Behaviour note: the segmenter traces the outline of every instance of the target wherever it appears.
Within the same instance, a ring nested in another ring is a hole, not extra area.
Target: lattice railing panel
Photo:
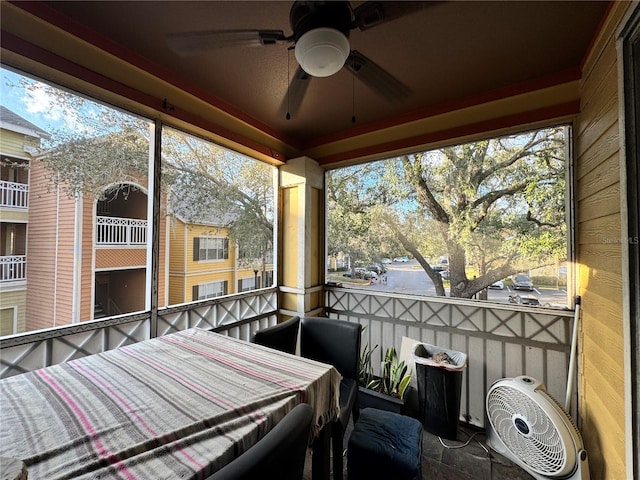
[[[275,289],[261,290],[256,293],[252,292],[226,297],[221,297],[194,304],[189,304],[160,310],[158,316],[158,336],[190,328],[197,327],[207,329],[226,334],[245,340],[249,340],[251,331],[257,329],[255,322],[263,318],[272,317],[272,323],[277,317],[277,294]],[[246,329],[243,325],[249,325]]]
[[[568,367],[573,312],[512,305],[502,305],[458,299],[426,297],[361,291],[352,289],[328,288],[326,292],[326,310],[329,317],[362,323],[365,327],[362,344],[379,345],[374,355],[374,368],[377,374],[384,350],[392,346],[399,351],[404,337],[439,347],[463,352],[468,355],[468,364],[463,377],[461,420],[484,428],[484,400],[489,387],[498,379],[526,374],[536,378],[546,384],[548,392],[557,399],[564,400]]]
[[[0,378],[26,372],[149,339],[152,333],[150,312],[139,314],[125,315],[30,333],[0,338]],[[163,309],[158,312],[157,331],[158,336],[194,327],[204,328],[245,340],[249,340],[253,331],[277,323],[277,290],[273,288]]]
[[[0,339],[0,378],[6,377],[60,363],[150,338],[149,318],[148,314],[128,315],[45,330]]]

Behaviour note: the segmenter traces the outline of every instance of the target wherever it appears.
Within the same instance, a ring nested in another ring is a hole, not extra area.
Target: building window
[[[204,284],[198,285],[193,285],[193,301],[219,297],[222,296],[227,295],[228,291],[227,281],[219,281],[217,282],[212,282]]]
[[[263,285],[266,286],[272,286],[273,284],[273,271],[271,270],[269,271],[263,271],[262,273]]]
[[[209,260],[221,260],[229,258],[229,241],[227,238],[211,237],[196,237],[194,240],[194,252],[193,257],[194,261]]]
[[[239,292],[243,292],[252,290],[256,289],[255,282],[255,277],[246,277],[248,278],[243,278],[238,281],[238,290]]]

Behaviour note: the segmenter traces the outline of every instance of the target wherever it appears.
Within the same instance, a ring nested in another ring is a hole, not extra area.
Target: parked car
[[[409,258],[407,256],[404,256],[400,257],[395,257],[393,261],[396,262],[405,263],[409,262]]]
[[[392,263],[391,259],[386,257],[384,258],[382,258],[381,261],[382,264],[388,264]]]
[[[540,306],[540,302],[539,301],[536,297],[530,296],[522,296],[521,299],[521,303],[525,305]]]
[[[504,289],[504,283],[502,280],[499,280],[489,285],[490,290],[491,289]]]
[[[378,275],[375,271],[369,270],[363,270],[360,278],[368,280],[373,278],[377,279]]]
[[[361,279],[365,279],[367,280],[373,278],[377,278],[378,274],[374,271],[366,269],[367,268],[358,267],[354,269],[355,274],[354,278]],[[344,277],[352,277],[352,271],[348,271],[343,274]]]
[[[436,271],[437,272],[442,272],[447,270],[448,266],[445,264],[437,264],[432,266],[432,270]]]
[[[513,279],[513,286],[514,290],[524,290],[533,291],[534,288],[531,280],[528,275],[522,274],[516,274]]]
[[[539,301],[536,297],[530,296],[521,296],[517,294],[515,295],[509,296],[509,301],[510,303],[526,305],[535,306],[539,306],[541,305]]]
[[[375,272],[379,275],[386,272],[388,270],[382,264],[376,263],[374,263],[370,265],[369,264],[368,268],[370,271],[374,271]]]

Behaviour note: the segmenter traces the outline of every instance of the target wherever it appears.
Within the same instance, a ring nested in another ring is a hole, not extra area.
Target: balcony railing
[[[0,181],[0,207],[7,207],[28,208],[28,196],[29,188],[28,184],[5,181]]]
[[[377,355],[393,345],[400,352],[404,337],[448,349],[462,351],[468,355],[468,365],[463,374],[461,408],[461,420],[480,427],[485,427],[485,396],[490,386],[500,378],[528,375],[545,383],[548,393],[560,402],[565,398],[574,312],[567,310],[554,310],[516,305],[504,305],[457,299],[371,292],[363,290],[328,287],[326,291],[326,312],[329,317],[359,322],[367,327],[362,340],[363,344],[378,345]],[[57,328],[0,338],[0,378],[55,364],[192,327],[201,327],[249,341],[251,332],[275,323],[277,319],[277,288],[271,288],[160,309],[155,326],[149,313],[130,314]],[[575,412],[578,392],[574,384],[571,410]]]
[[[253,331],[275,324],[277,320],[277,288],[271,288],[253,292],[233,295],[159,309],[157,320],[153,322],[149,312],[127,314],[65,326],[30,332],[0,338],[0,379],[71,360],[193,327],[199,327],[248,341]]]
[[[570,346],[574,311],[558,310],[439,297],[429,297],[392,293],[370,292],[365,290],[328,287],[326,293],[326,309],[329,317],[360,323],[366,326],[362,340],[362,345],[378,346],[373,364],[379,369],[381,354],[391,347],[401,350],[403,337],[446,349],[467,353],[468,365],[463,373],[461,407],[461,420],[480,427],[485,427],[485,396],[491,385],[500,378],[527,375],[545,383],[549,394],[559,401],[565,401],[570,355]],[[576,411],[577,389],[573,386],[572,411]]]
[[[26,279],[26,255],[14,255],[12,256],[0,256],[0,282],[18,281]]]
[[[146,245],[147,239],[147,220],[127,218],[101,216],[97,216],[96,223],[96,245]]]

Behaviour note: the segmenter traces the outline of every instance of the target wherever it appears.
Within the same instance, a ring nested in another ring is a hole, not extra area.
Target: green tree
[[[263,265],[273,248],[274,183],[272,167],[174,129],[164,127],[162,150],[162,190],[171,210],[179,209],[187,222],[214,218],[229,229],[230,235],[252,261],[261,260]],[[50,138],[46,145],[47,151],[42,160],[48,170],[50,183],[60,187],[70,196],[89,196],[103,201],[107,193],[111,196],[118,194],[119,186],[125,188],[146,183],[154,129],[151,122],[49,85],[24,78],[20,83],[26,94],[36,99],[47,98],[51,114],[61,126],[49,128]]]
[[[365,170],[355,171],[353,166],[346,169],[352,177],[349,183],[352,190],[375,191],[377,195],[366,196],[366,200],[356,204],[343,201],[340,207],[340,218],[357,215],[368,220],[368,225],[361,221],[354,237],[361,239],[372,237],[373,231],[389,245],[391,237],[418,261],[435,285],[437,295],[445,295],[442,278],[430,262],[444,254],[448,257],[451,296],[470,298],[496,281],[520,271],[554,263],[566,258],[565,189],[565,129],[560,127],[511,136],[475,142],[404,156],[381,162],[376,168],[385,174],[368,176]],[[329,204],[330,244],[337,242],[331,235],[348,236],[353,221],[331,230],[333,218]],[[476,266],[478,275],[468,279],[467,267],[471,262]],[[334,184],[328,183],[329,197],[333,195]],[[378,233],[382,225],[387,234]]]
[[[397,243],[395,237],[387,235],[387,231],[380,228],[381,224],[378,209],[385,205],[396,203],[399,197],[398,192],[388,185],[389,178],[386,165],[380,162],[333,170],[327,174],[328,255],[343,254],[358,262],[366,263],[379,260],[383,255],[389,255]],[[352,270],[356,266],[353,260],[351,264]]]
[[[170,205],[180,209],[181,217],[192,223],[212,223],[229,228],[230,236],[240,246],[241,254],[240,261],[247,266],[264,265],[273,250],[274,201],[274,169],[266,164],[244,157],[208,142],[172,129],[164,129],[163,134],[163,179],[170,196]]]
[[[565,167],[565,128],[553,128],[520,135],[476,142],[444,148],[435,152],[429,152],[401,157],[406,180],[415,190],[417,202],[438,224],[436,231],[446,244],[450,271],[450,296],[469,298],[495,281],[517,272],[527,264],[530,268],[554,262],[556,258],[566,258],[566,236],[564,216]],[[482,270],[476,278],[468,279],[466,268],[471,252],[478,256],[482,251]]]

